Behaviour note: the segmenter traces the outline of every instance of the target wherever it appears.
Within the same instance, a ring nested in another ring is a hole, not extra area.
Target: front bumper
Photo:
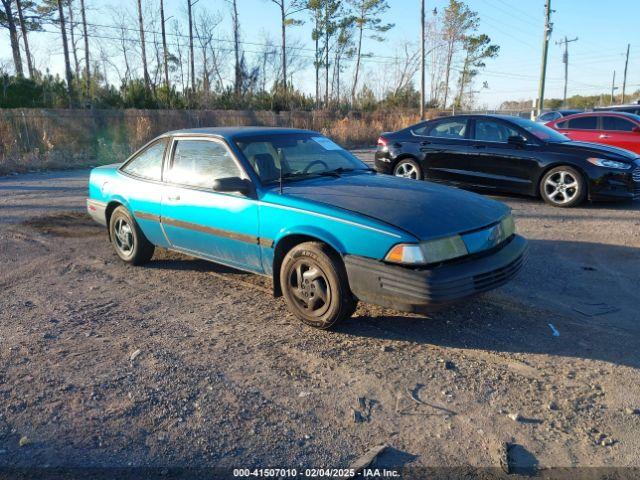
[[[632,169],[625,171],[610,169],[599,169],[593,168],[589,175],[590,180],[589,191],[589,196],[590,200],[598,201],[615,200],[640,200],[640,163],[636,162]]]
[[[519,272],[525,262],[527,251],[527,241],[519,235],[514,235],[502,248],[488,255],[441,265],[431,269],[413,269],[396,265],[392,265],[373,259],[348,254],[344,259],[351,290],[356,297],[363,301],[403,311],[419,313],[434,310],[487,291],[492,290],[508,282]]]

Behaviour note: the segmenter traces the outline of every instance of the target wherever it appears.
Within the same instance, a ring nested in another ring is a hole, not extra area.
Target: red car
[[[603,111],[601,112],[590,112],[575,114],[546,123],[546,125],[556,130],[575,141],[580,141],[604,144],[621,148],[640,154],[640,115],[620,112]]]

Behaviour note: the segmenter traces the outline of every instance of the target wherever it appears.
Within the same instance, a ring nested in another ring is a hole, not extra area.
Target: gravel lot
[[[520,277],[504,288],[427,318],[360,304],[354,318],[328,333],[304,327],[287,312],[283,300],[270,297],[270,280],[161,250],[147,267],[128,267],[116,259],[103,229],[83,216],[88,170],[5,176],[0,185],[0,468],[59,466],[124,467],[130,466],[263,467],[346,467],[375,444],[388,444],[375,465],[407,467],[406,476],[418,475],[418,467],[500,468],[501,461],[518,473],[561,466],[640,466],[640,312],[640,203],[587,205],[573,210],[555,209],[533,199],[498,197],[513,208],[520,232],[531,241],[530,259]]]

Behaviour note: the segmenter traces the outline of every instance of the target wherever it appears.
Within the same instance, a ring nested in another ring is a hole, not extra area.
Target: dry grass
[[[193,127],[255,125],[304,128],[320,131],[347,148],[374,146],[380,133],[399,129],[419,121],[417,113],[408,112],[368,113],[339,116],[335,113],[319,111],[311,112],[229,111],[145,110],[68,110],[10,109],[0,111],[0,174],[34,170],[71,168],[122,161],[133,151],[157,135],[170,130]]]

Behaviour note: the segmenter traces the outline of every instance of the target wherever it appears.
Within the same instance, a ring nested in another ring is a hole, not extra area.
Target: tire
[[[587,198],[587,186],[583,176],[579,171],[574,168],[567,166],[559,166],[548,171],[543,177],[539,186],[540,193],[544,201],[552,206],[567,208],[574,207],[582,203]]]
[[[421,168],[417,161],[410,158],[400,159],[393,169],[393,175],[398,177],[419,180],[423,180],[423,173]]]
[[[321,329],[328,329],[338,322],[351,316],[355,310],[357,302],[350,291],[347,276],[341,259],[325,244],[318,242],[305,242],[294,247],[285,255],[280,272],[280,281],[281,289],[289,310],[306,325]]]
[[[125,207],[119,206],[113,212],[110,218],[109,225],[109,237],[116,253],[120,259],[127,263],[134,265],[141,265],[149,261],[153,255],[155,249],[154,245],[149,242],[131,215]]]

